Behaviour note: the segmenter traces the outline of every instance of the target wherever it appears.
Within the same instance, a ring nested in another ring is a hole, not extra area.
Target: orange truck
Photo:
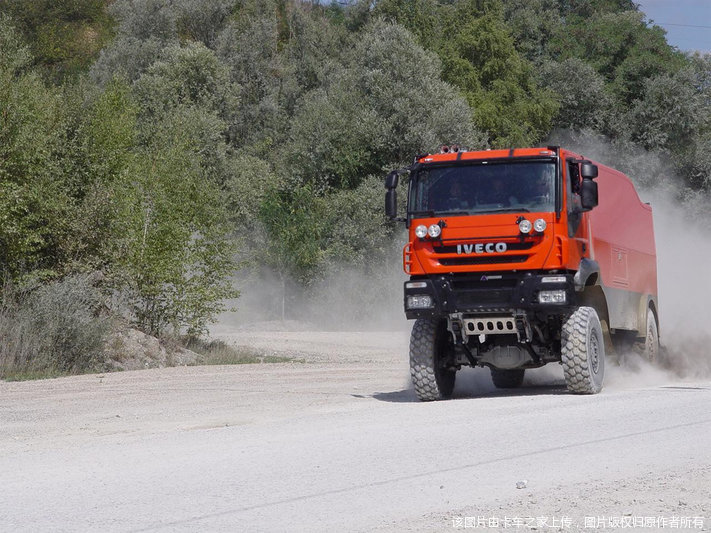
[[[407,319],[415,319],[410,340],[410,373],[418,397],[425,401],[451,397],[457,372],[463,366],[489,366],[494,384],[501,389],[521,386],[525,370],[556,362],[562,364],[568,389],[574,393],[595,394],[603,388],[606,348],[635,343],[653,361],[659,350],[656,255],[651,207],[641,201],[630,179],[620,172],[557,146],[500,150],[469,151],[443,146],[441,153],[417,156],[411,167],[390,172],[385,180],[387,217],[405,222],[410,240],[403,248],[403,266],[410,279],[404,283],[404,303]],[[398,217],[397,190],[400,175],[409,175],[406,217]]]

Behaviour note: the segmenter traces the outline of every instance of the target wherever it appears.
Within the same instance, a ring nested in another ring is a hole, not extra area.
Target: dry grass
[[[190,339],[184,342],[185,347],[201,355],[200,360],[195,364],[206,365],[221,365],[244,364],[290,362],[295,361],[290,358],[272,355],[267,355],[245,346],[234,347],[219,340],[206,341],[201,339]]]
[[[100,303],[99,291],[91,284],[89,276],[74,276],[32,288],[20,288],[7,284],[3,285],[0,302],[0,379],[31,379],[102,370],[105,364],[104,346],[110,326],[109,320],[96,313]]]

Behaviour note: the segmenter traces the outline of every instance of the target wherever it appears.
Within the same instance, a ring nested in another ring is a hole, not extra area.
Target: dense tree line
[[[9,0],[0,4],[0,269],[5,285],[30,290],[79,274],[91,274],[109,312],[124,315],[145,331],[157,334],[172,328],[198,335],[235,292],[230,277],[238,267],[267,268],[306,287],[346,263],[375,274],[391,252],[392,229],[382,217],[382,176],[387,169],[409,163],[413,155],[452,141],[473,148],[521,146],[545,142],[557,130],[608,138],[621,154],[654,149],[692,190],[707,191],[711,186],[711,57],[682,53],[667,44],[662,28],[649,23],[631,0],[379,0],[331,4],[293,0],[76,0],[72,2]],[[638,178],[649,185],[662,178],[662,170],[648,169]]]

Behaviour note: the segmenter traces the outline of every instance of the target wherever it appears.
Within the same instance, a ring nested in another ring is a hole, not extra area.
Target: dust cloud
[[[342,262],[330,262],[309,284],[299,283],[296,279],[264,269],[258,270],[244,269],[234,281],[240,292],[240,297],[230,302],[233,311],[221,314],[218,325],[241,328],[264,328],[327,331],[399,331],[410,328],[411,324],[405,318],[403,306],[403,284],[407,278],[402,268],[402,247],[407,239],[404,229],[390,242],[389,250],[385,257],[381,257],[366,266]]]
[[[711,212],[709,208],[711,197],[685,189],[681,179],[676,176],[663,155],[636,148],[615,146],[604,138],[583,133],[557,132],[554,141],[586,157],[621,170],[634,181],[642,201],[652,203],[657,253],[660,336],[662,347],[659,364],[653,366],[634,353],[623,353],[618,366],[609,365],[606,374],[606,388],[622,386],[625,381],[633,381],[635,385],[652,385],[677,378],[702,379],[711,377],[711,324],[708,319],[711,302],[711,279],[708,274],[711,263]]]

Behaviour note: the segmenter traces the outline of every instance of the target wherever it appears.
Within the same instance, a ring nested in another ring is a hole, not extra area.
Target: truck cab
[[[396,191],[400,175],[407,175],[407,213],[401,220],[408,227],[408,240],[403,249],[403,267],[410,279],[404,283],[404,305],[407,318],[415,320],[410,341],[410,369],[416,392],[422,400],[445,399],[452,394],[456,372],[463,366],[489,366],[496,387],[517,387],[522,383],[525,370],[556,362],[562,364],[568,388],[575,393],[597,393],[603,388],[605,351],[617,339],[631,339],[643,345],[646,356],[653,360],[658,350],[658,313],[656,278],[656,260],[651,207],[640,200],[630,180],[624,174],[559,147],[474,151],[461,150],[456,147],[444,147],[439,154],[418,155],[411,167],[390,173],[386,179],[386,214],[392,219],[398,219]]]

